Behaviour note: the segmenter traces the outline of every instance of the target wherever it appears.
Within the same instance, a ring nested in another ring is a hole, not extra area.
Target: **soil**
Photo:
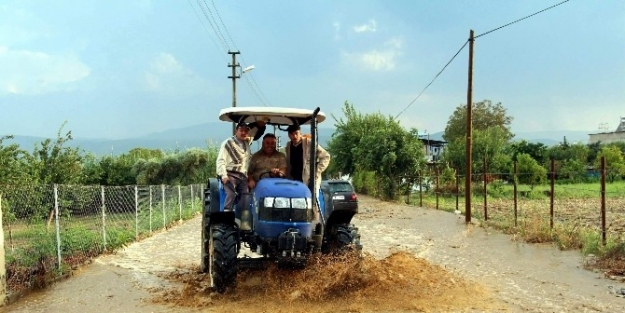
[[[363,255],[326,256],[312,259],[306,268],[301,270],[287,270],[270,267],[263,271],[241,271],[236,289],[223,294],[212,293],[207,276],[198,272],[200,248],[200,216],[196,217],[167,231],[133,244],[115,254],[99,257],[91,264],[80,269],[70,278],[57,283],[42,291],[28,295],[1,310],[15,312],[237,312],[245,311],[264,312],[625,312],[625,299],[619,295],[624,282],[607,278],[602,274],[583,269],[583,259],[578,251],[560,251],[551,245],[531,245],[515,241],[513,237],[473,224],[464,224],[464,217],[451,213],[385,202],[361,196],[359,213],[353,222],[361,229],[363,247]]]

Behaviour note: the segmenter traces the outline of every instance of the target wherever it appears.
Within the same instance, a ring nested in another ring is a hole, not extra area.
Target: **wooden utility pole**
[[[469,46],[469,54],[468,77],[467,102],[467,123],[466,146],[466,166],[465,189],[465,223],[471,223],[471,200],[472,160],[472,80],[473,58],[474,35],[474,31],[470,29]]]
[[[227,77],[231,79],[232,79],[233,87],[232,103],[232,107],[236,107],[237,105],[236,90],[236,79],[241,78],[237,74],[236,68],[240,66],[236,61],[236,55],[241,53],[238,51],[227,51],[229,52],[227,53],[232,55],[232,64],[227,64],[229,65],[227,66],[232,68],[232,75]],[[236,121],[234,121],[233,124],[233,135],[235,134],[236,130]]]

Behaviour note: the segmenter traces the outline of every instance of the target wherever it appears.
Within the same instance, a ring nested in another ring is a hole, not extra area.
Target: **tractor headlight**
[[[275,197],[265,197],[263,200],[263,206],[268,208],[273,207]]]
[[[310,199],[306,198],[292,198],[291,201],[292,208],[297,209],[307,209],[311,207],[309,207],[310,201]]]
[[[290,207],[290,203],[289,198],[276,197],[273,204],[273,207],[278,208],[288,208]]]

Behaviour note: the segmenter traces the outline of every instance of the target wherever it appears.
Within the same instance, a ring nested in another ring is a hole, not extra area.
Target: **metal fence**
[[[466,208],[465,176],[455,172],[451,180],[444,181],[441,171],[434,168],[428,174],[424,173],[414,179],[415,183],[410,189],[406,188],[402,191],[402,200],[409,204],[456,212],[464,215],[466,220],[476,219],[495,223],[503,228],[530,227],[539,227],[550,229],[566,227],[573,233],[585,229],[599,234],[601,243],[605,244],[607,237],[621,238],[625,230],[625,183],[620,179],[611,183],[606,183],[606,168],[592,173],[585,182],[573,182],[565,177],[553,163],[547,173],[546,182],[542,184],[532,185],[518,183],[519,178],[536,174],[528,173],[492,173],[485,167],[483,172],[473,174],[472,181],[469,215]]]
[[[177,186],[88,186],[68,185],[0,186],[0,207],[2,211],[7,289],[9,295],[22,290],[41,287],[57,277],[65,275],[88,260],[98,255],[114,250],[132,242],[151,236],[155,232],[165,229],[180,221],[191,218],[201,210],[203,185]]]

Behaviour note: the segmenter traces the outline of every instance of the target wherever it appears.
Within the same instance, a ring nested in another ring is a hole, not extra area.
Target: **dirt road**
[[[624,284],[583,269],[579,252],[562,252],[549,245],[530,245],[513,241],[510,236],[464,223],[464,218],[450,213],[382,202],[366,197],[360,197],[361,211],[355,222],[360,229],[366,257],[362,259],[318,260],[304,271],[286,272],[271,268],[264,272],[241,272],[237,291],[226,295],[212,294],[204,274],[198,274],[200,247],[200,217],[195,218],[168,231],[136,243],[113,255],[102,256],[70,278],[54,285],[44,291],[32,294],[3,309],[8,312],[235,312],[252,310],[256,312],[598,312],[625,312],[625,300],[610,292],[625,288]]]

